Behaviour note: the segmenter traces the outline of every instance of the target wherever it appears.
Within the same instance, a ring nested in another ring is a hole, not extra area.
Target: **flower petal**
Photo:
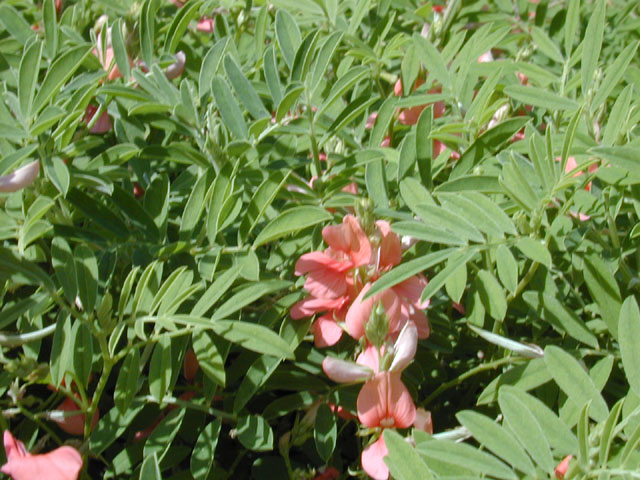
[[[413,359],[417,350],[418,332],[416,325],[410,321],[405,324],[396,341],[394,347],[395,350],[393,360],[390,367],[390,370],[399,372],[403,370]]]
[[[323,370],[329,378],[338,383],[348,383],[366,380],[372,376],[373,372],[367,367],[333,357],[325,357],[322,363]]]
[[[364,470],[373,480],[387,480],[389,476],[389,471],[383,459],[389,453],[385,443],[382,434],[377,441],[364,449],[361,456],[361,463]]]
[[[38,177],[40,166],[39,161],[36,160],[18,169],[7,175],[0,177],[0,192],[14,192],[30,185]]]
[[[358,395],[357,404],[358,418],[363,425],[370,428],[379,427],[392,428],[406,428],[413,424],[416,414],[416,408],[408,390],[403,383],[399,372],[384,371],[379,373],[372,379],[366,382]]]
[[[322,348],[334,345],[339,341],[342,336],[343,330],[334,319],[332,314],[327,314],[317,318],[310,328],[314,335],[314,343],[317,348]]]

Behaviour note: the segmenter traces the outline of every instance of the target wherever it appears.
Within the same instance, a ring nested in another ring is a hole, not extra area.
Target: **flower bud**
[[[0,177],[0,192],[14,192],[30,185],[38,176],[40,167],[39,165],[39,161],[36,160],[18,169],[7,175]]]

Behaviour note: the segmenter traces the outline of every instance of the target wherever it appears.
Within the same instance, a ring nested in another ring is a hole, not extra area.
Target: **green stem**
[[[491,362],[479,365],[464,373],[450,381],[442,384],[423,401],[421,405],[425,406],[429,404],[442,393],[447,390],[460,384],[468,378],[484,371],[492,370],[506,364],[516,363],[524,359],[513,357],[505,357]]]
[[[101,374],[90,404],[85,417],[85,438],[88,438],[90,433],[91,433],[92,421],[94,414],[97,410],[99,402],[106,386],[109,376],[114,364],[109,352],[109,348],[104,335],[100,334],[97,336],[102,356],[103,364],[103,370]]]
[[[52,324],[39,330],[22,334],[7,334],[0,332],[0,346],[5,347],[14,347],[23,345],[30,342],[40,340],[54,333],[56,328],[56,324]]]

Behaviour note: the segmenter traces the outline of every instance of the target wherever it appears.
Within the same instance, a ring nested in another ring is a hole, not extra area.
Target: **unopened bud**
[[[365,335],[371,344],[378,348],[382,346],[388,334],[389,328],[389,321],[381,301],[379,301],[372,310],[368,321],[365,326]]]

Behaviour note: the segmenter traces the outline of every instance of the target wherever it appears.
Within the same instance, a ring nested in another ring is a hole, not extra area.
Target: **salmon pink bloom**
[[[3,176],[0,176],[0,192],[8,193],[17,191],[26,187],[33,183],[38,176],[40,167],[39,165],[39,161],[34,161],[22,167],[21,167],[7,175]]]
[[[418,408],[416,411],[416,417],[413,424],[413,427],[418,430],[424,431],[430,434],[433,434],[433,426],[431,413],[422,408]]]
[[[7,463],[0,468],[1,472],[11,476],[13,480],[32,480],[36,479],[57,480],[77,480],[83,464],[82,458],[77,450],[69,446],[60,447],[48,453],[32,455],[26,449],[23,443],[13,437],[7,429],[4,433],[4,446],[7,459]]]
[[[357,399],[358,420],[365,426],[371,428],[377,427],[390,428],[407,428],[413,424],[416,416],[416,408],[408,390],[402,381],[400,372],[383,371],[375,375],[375,377],[365,383],[360,392]]]
[[[361,456],[361,463],[364,470],[373,480],[387,480],[389,477],[389,471],[383,459],[389,453],[385,443],[382,434],[378,439],[378,440],[364,449]]]
[[[568,455],[555,467],[554,471],[555,477],[561,480],[562,480],[566,474],[568,470],[569,464],[571,460],[573,457],[573,455]]]
[[[215,20],[214,18],[206,17],[202,17],[199,21],[196,27],[198,31],[205,33],[213,33],[215,25]]]

